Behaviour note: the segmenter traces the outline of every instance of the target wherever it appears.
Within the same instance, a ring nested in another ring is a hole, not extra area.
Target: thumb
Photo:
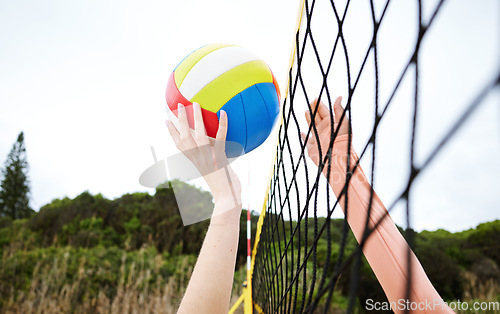
[[[343,114],[345,109],[343,108],[341,104],[342,98],[340,95],[336,100],[334,104],[334,112],[335,116],[334,119],[336,124],[338,124]],[[345,116],[343,122],[346,121],[346,117]]]

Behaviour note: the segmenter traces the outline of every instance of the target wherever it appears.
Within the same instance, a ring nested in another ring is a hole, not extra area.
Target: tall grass
[[[4,293],[2,297],[1,311],[5,313],[65,313],[69,312],[80,313],[175,313],[192,271],[195,256],[186,256],[168,258],[147,247],[135,252],[127,252],[114,248],[111,255],[103,248],[94,250],[68,248],[52,248],[27,251],[17,251],[7,250],[3,252],[0,273],[2,285],[10,284],[1,288]],[[113,266],[113,256],[121,252],[121,260]]]
[[[185,291],[197,257],[192,255],[171,256],[167,253],[159,254],[154,247],[146,246],[137,251],[128,252],[114,247],[110,248],[98,247],[88,249],[65,247],[34,248],[30,250],[18,246],[21,242],[15,241],[2,252],[0,272],[0,313],[163,313],[175,313]],[[246,272],[244,267],[235,273],[235,283],[231,302],[235,302],[242,290],[241,285],[245,279]]]

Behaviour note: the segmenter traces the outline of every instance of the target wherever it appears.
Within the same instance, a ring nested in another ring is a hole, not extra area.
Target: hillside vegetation
[[[57,199],[44,206],[29,218],[13,220],[7,217],[0,217],[0,253],[2,257],[0,271],[0,312],[69,312],[82,313],[93,312],[114,313],[143,312],[174,313],[185,289],[208,226],[208,221],[183,227],[172,189],[157,189],[153,196],[147,193],[132,193],[113,200],[85,192],[73,199]],[[500,262],[500,221],[496,220],[459,233],[451,233],[443,230],[415,233],[415,251],[431,280],[445,300],[499,300]],[[385,300],[385,295],[368,265],[364,260],[360,280],[359,303],[366,299]],[[245,276],[246,244],[245,215],[242,215],[238,256],[233,294],[236,300]],[[183,189],[192,196],[193,210],[213,206],[211,194],[179,181],[172,181],[177,190]],[[342,221],[337,219],[332,226],[332,259],[337,257]],[[319,267],[326,256],[326,237],[320,239],[317,252]],[[338,288],[340,294],[347,295],[349,282],[342,282],[342,276]],[[347,249],[351,250],[357,244],[350,234]],[[252,215],[254,229],[258,217]]]

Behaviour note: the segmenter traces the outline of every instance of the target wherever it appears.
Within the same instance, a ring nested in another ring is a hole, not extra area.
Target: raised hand
[[[334,143],[330,143],[331,137],[331,114],[327,106],[317,99],[310,104],[312,112],[314,112],[318,106],[314,121],[311,118],[311,113],[308,109],[305,113],[305,117],[311,130],[309,136],[306,141],[306,134],[301,131],[301,136],[305,143],[309,156],[318,167],[321,159],[327,154],[329,147]],[[338,131],[337,137],[348,134],[349,123],[346,115],[342,120],[342,124],[340,122],[344,109],[341,105],[342,97],[338,97],[334,103],[333,130],[335,132],[340,124]],[[318,133],[319,143],[321,150],[322,156],[319,156],[318,142],[311,123],[315,124]]]
[[[194,102],[194,121],[195,129],[193,133],[189,127],[186,111],[182,104],[178,104],[178,114],[179,130],[171,121],[167,121],[168,129],[177,147],[195,166],[203,176],[209,187],[213,195],[216,204],[220,204],[219,209],[228,210],[241,206],[241,186],[238,178],[228,163],[225,151],[225,144],[228,122],[226,113],[221,111],[218,131],[214,142],[207,137],[200,106],[200,105]]]

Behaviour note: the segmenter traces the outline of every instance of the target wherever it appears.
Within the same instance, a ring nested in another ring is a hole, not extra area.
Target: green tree
[[[21,131],[10,152],[5,163],[5,168],[2,169],[3,179],[0,185],[0,216],[9,216],[13,219],[25,218],[31,215],[33,212],[29,205],[29,196],[30,190],[28,177],[27,173],[28,169],[28,163],[26,157],[26,150],[24,144],[24,135]]]

